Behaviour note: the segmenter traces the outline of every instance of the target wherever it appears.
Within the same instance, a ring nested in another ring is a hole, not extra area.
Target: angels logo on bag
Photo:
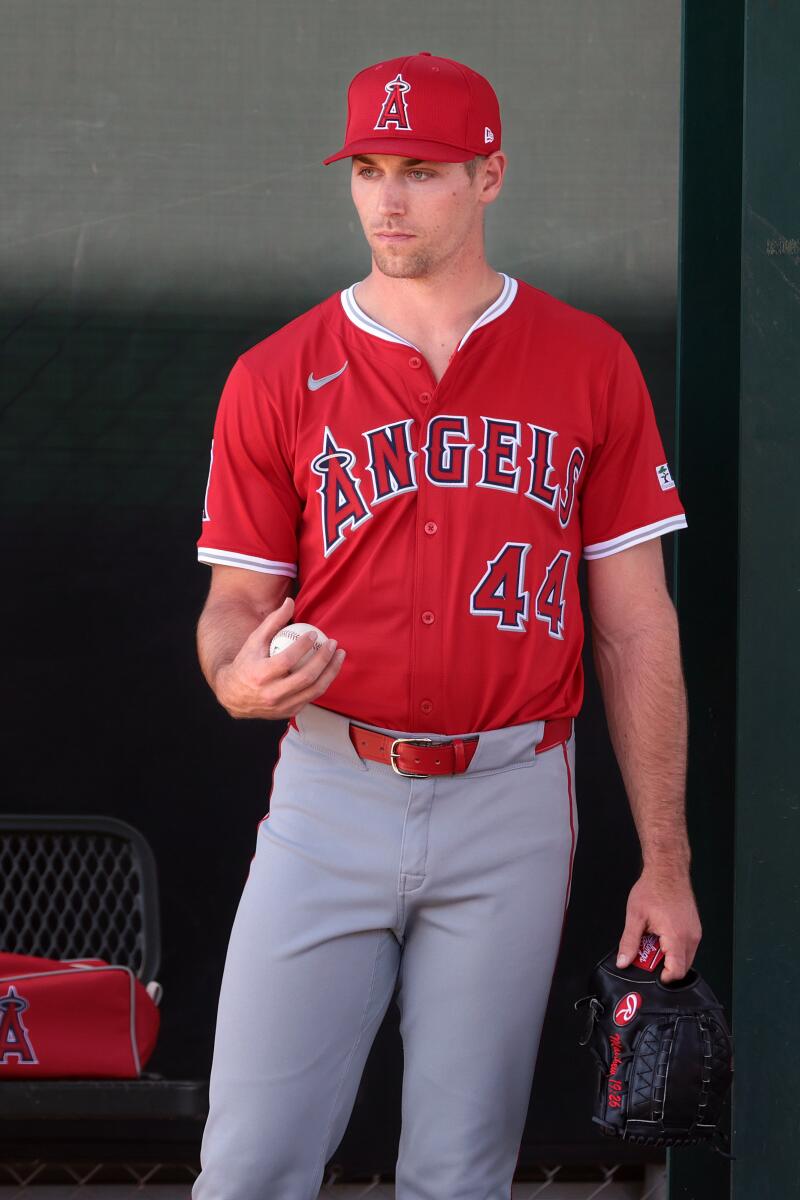
[[[9,1062],[12,1055],[16,1057],[19,1063],[37,1063],[38,1061],[31,1045],[27,1030],[22,1019],[22,1014],[29,1006],[29,1001],[18,993],[12,984],[4,996],[0,996],[0,1063]]]
[[[614,1009],[613,1018],[615,1025],[622,1026],[629,1024],[634,1018],[642,1003],[642,997],[640,993],[636,992],[629,992],[620,999]]]

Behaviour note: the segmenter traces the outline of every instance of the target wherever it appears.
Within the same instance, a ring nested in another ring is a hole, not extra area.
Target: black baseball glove
[[[574,1007],[589,1006],[588,1023],[579,1044],[588,1045],[599,1069],[593,1119],[608,1135],[643,1144],[673,1146],[703,1143],[730,1158],[719,1144],[726,1142],[719,1128],[722,1105],[733,1075],[733,1041],[722,1005],[697,970],[691,967],[683,979],[662,984],[659,967],[664,956],[655,935],[644,936],[637,957],[628,968],[616,968],[614,950],[596,964],[589,979],[589,993],[576,1001]]]

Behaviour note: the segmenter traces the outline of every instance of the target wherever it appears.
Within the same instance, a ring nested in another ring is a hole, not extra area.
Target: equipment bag
[[[127,966],[113,965],[101,959],[58,960],[0,951],[0,1079],[113,1078],[138,1078],[155,1047],[160,1024],[161,985],[155,980],[145,987]]]

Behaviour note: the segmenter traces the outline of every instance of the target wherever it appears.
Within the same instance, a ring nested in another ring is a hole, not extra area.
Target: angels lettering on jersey
[[[444,414],[433,417],[424,428],[420,451],[412,448],[413,417],[365,430],[367,487],[357,471],[357,455],[351,447],[339,444],[330,426],[325,427],[321,452],[311,461],[311,469],[320,477],[321,523],[324,556],[329,556],[343,543],[348,526],[353,530],[372,517],[375,506],[417,490],[417,471],[422,469],[429,484],[445,488],[476,486],[517,494],[522,488],[527,499],[552,511],[562,530],[568,526],[572,514],[577,483],[586,458],[579,446],[571,450],[563,486],[556,481],[553,454],[558,431],[514,420],[483,417],[480,440],[472,440],[467,416]]]

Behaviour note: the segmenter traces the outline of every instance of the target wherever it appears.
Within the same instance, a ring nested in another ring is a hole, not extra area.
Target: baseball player
[[[392,999],[398,1003],[404,1054],[402,1126],[396,1170],[397,1200],[507,1200],[518,1157],[550,986],[568,903],[577,833],[574,724],[583,696],[579,561],[585,558],[593,642],[611,735],[642,845],[642,871],[630,894],[619,954],[629,963],[645,931],[658,932],[666,955],[665,980],[683,977],[700,941],[684,815],[686,714],[676,614],[665,586],[660,536],[687,525],[642,375],[627,341],[607,322],[488,265],[484,252],[483,215],[500,194],[506,166],[498,101],[488,81],[463,64],[422,52],[369,66],[350,83],[345,145],[324,161],[349,160],[353,200],[371,253],[371,271],[241,354],[227,378],[217,413],[198,555],[213,573],[197,634],[201,666],[221,705],[234,717],[286,721],[269,800],[231,932],[219,998],[207,1120],[193,1200],[313,1200],[347,1127],[370,1046]],[[270,657],[274,634],[293,622],[309,622],[327,635],[317,649],[309,635]]]

